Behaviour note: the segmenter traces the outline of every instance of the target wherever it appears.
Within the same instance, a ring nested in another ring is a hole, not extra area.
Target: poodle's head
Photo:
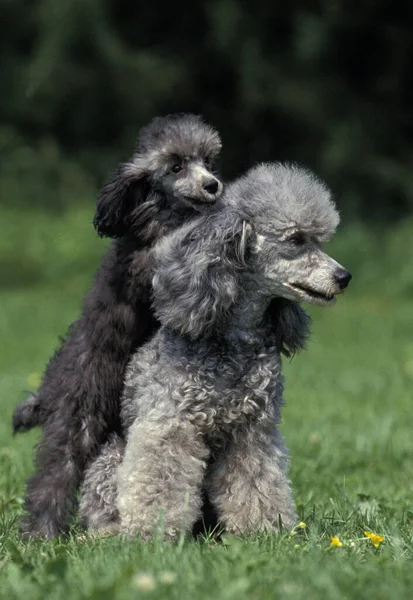
[[[122,163],[102,190],[98,201],[94,225],[101,236],[119,237],[130,231],[137,231],[141,222],[155,215],[155,209],[141,206],[151,197],[148,203],[152,208],[154,196],[158,203],[157,210],[165,208],[165,214],[171,211],[182,212],[202,212],[209,209],[222,194],[223,186],[216,172],[216,164],[221,148],[221,141],[217,131],[205,123],[199,116],[188,114],[180,114],[154,118],[150,124],[141,130],[134,155],[128,163]],[[156,196],[149,194],[155,192]]]
[[[339,217],[326,186],[310,172],[297,167],[276,163],[257,166],[228,187],[220,206],[210,214],[201,216],[166,238],[156,248],[155,256],[157,265],[153,282],[154,308],[161,322],[193,338],[211,333],[217,327],[221,327],[233,308],[246,294],[270,300],[277,297],[323,305],[333,304],[336,295],[345,290],[352,276],[323,250],[321,244],[332,236],[339,222]]]
[[[249,278],[255,281],[261,293],[325,306],[334,303],[336,295],[344,291],[352,276],[322,249],[322,244],[332,236],[339,222],[339,216],[326,186],[309,171],[295,166],[276,163],[258,165],[231,185],[225,197],[226,210],[241,214],[244,221],[250,224],[251,230],[249,265],[252,273]]]

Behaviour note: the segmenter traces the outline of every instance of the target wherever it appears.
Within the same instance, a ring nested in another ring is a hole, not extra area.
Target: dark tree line
[[[119,0],[0,0],[0,47],[2,91],[0,99],[1,202],[46,204],[51,207],[60,206],[102,182],[111,167],[131,154],[138,128],[155,115],[179,111],[200,112],[221,131],[224,143],[222,172],[229,179],[256,161],[280,159],[304,163],[323,176],[336,191],[341,208],[346,215],[377,220],[401,217],[413,209],[413,112],[413,4],[385,0],[363,1],[338,0],[282,2],[225,0],[167,2]]]

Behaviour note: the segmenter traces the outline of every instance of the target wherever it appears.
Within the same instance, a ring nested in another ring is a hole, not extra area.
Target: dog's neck
[[[132,224],[130,231],[131,235],[146,246],[150,246],[162,237],[178,227],[198,214],[195,210],[190,207],[185,206],[174,198],[169,196],[165,192],[157,191],[152,191],[134,210]]]
[[[238,341],[247,344],[251,344],[255,345],[260,342],[266,337],[268,329],[265,317],[266,312],[271,300],[268,296],[258,293],[254,290],[245,289],[239,301],[234,306],[225,328],[224,337],[229,341],[235,342]]]
[[[168,194],[164,191],[155,191],[152,195],[152,200],[157,208],[157,212],[154,216],[158,223],[168,231],[168,232],[179,227],[191,219],[199,215],[199,212],[192,207],[184,204],[172,195]]]

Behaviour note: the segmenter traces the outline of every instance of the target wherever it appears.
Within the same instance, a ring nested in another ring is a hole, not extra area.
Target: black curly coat
[[[103,189],[99,198],[94,224],[99,234],[115,238],[97,274],[94,286],[86,298],[80,319],[72,325],[66,339],[49,363],[37,396],[32,396],[17,408],[14,417],[15,431],[28,429],[37,424],[43,424],[43,435],[37,450],[37,472],[29,479],[25,504],[26,513],[22,525],[23,533],[49,538],[66,531],[75,507],[75,495],[87,465],[111,432],[120,432],[119,408],[124,372],[130,356],[158,327],[149,306],[151,274],[150,248],[157,239],[215,201],[222,193],[222,184],[213,173],[212,164],[221,149],[219,134],[198,117],[191,115],[177,115],[154,119],[140,134],[136,151],[131,161],[121,165]]]

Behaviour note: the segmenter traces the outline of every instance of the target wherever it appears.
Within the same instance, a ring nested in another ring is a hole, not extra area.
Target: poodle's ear
[[[249,238],[251,234],[251,226],[236,216],[232,221],[226,217],[221,220],[215,215],[208,217],[200,217],[161,241],[156,250],[155,259],[156,263],[153,281],[153,305],[156,315],[163,325],[168,326],[193,339],[203,335],[211,335],[216,327],[225,320],[238,297],[240,292],[240,271],[244,268]]]
[[[272,321],[274,329],[277,335],[278,347],[281,353],[288,357],[303,349],[309,336],[310,332],[309,328],[311,321],[310,317],[298,302],[282,298],[275,298],[270,304],[268,311]]]
[[[135,206],[143,200],[147,192],[147,185],[145,177],[146,172],[133,163],[122,163],[103,187],[99,195],[93,224],[98,234],[102,237],[110,237],[115,238],[120,237],[128,232],[128,216]]]

